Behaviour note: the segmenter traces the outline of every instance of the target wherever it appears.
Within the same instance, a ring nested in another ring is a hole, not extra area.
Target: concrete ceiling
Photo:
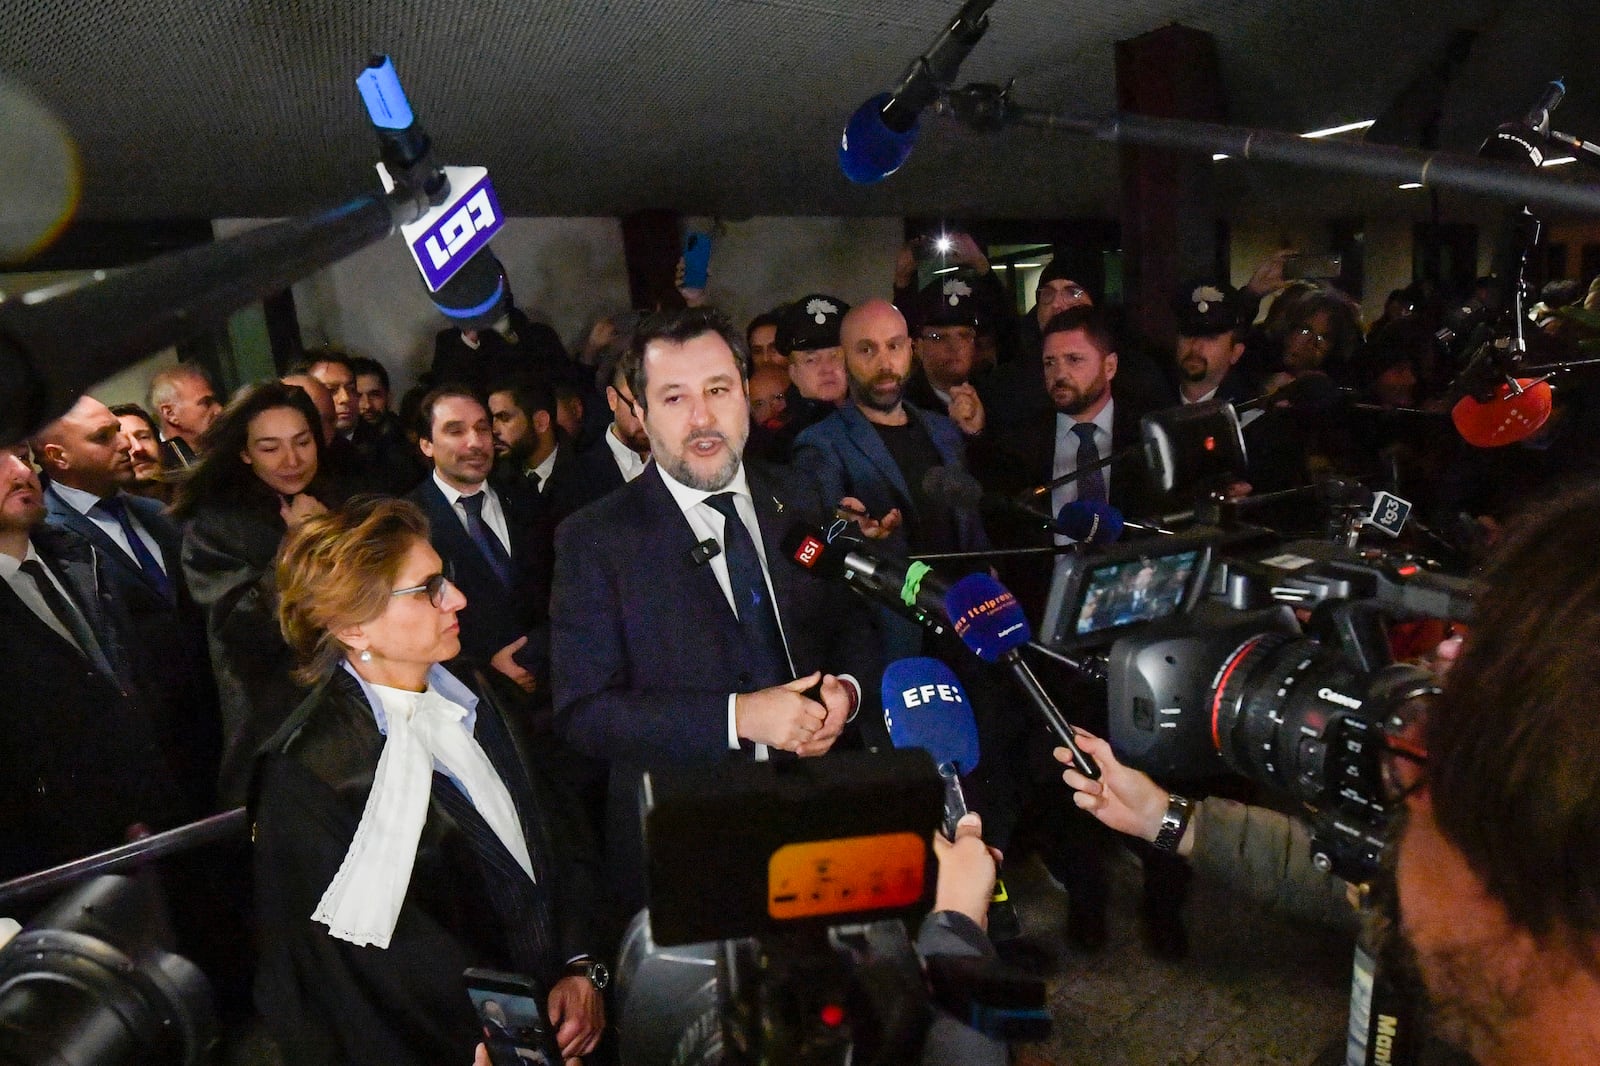
[[[833,158],[843,121],[863,99],[888,87],[955,12],[956,0],[376,0],[5,0],[0,73],[35,91],[73,132],[85,170],[81,217],[100,219],[255,217],[302,213],[374,188],[375,143],[353,84],[369,53],[390,52],[441,162],[488,165],[506,210],[517,215],[613,215],[655,206],[733,218],[759,214],[1061,216],[1115,214],[1116,150],[1100,144],[1018,128],[989,136],[930,120],[907,167],[879,186],[851,186]],[[1462,29],[1477,31],[1473,47],[1441,98],[1441,146],[1470,153],[1498,122],[1523,112],[1551,77],[1567,76],[1569,93],[1556,127],[1600,139],[1600,79],[1587,55],[1593,8],[1576,0],[1495,3],[1491,0],[1134,0],[1128,3],[998,0],[989,34],[963,67],[961,80],[1016,81],[1020,101],[1053,110],[1103,114],[1114,104],[1114,43],[1176,21],[1215,36],[1231,124],[1294,131],[1381,115]],[[1254,210],[1419,210],[1420,198],[1350,178],[1331,179],[1228,165],[1218,184],[1226,202]]]

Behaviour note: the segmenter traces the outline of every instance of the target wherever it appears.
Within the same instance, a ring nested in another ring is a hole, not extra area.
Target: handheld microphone
[[[922,748],[932,756],[945,787],[944,834],[953,841],[957,824],[968,810],[959,775],[972,773],[979,764],[980,746],[971,705],[954,672],[944,662],[926,657],[899,659],[885,670],[880,688],[888,733],[895,748]],[[1020,923],[1002,881],[997,879],[989,910],[989,936],[996,941],[1013,939],[1021,934]]]
[[[1509,381],[1499,385],[1489,400],[1481,400],[1470,394],[1462,396],[1451,410],[1451,419],[1458,432],[1467,443],[1480,448],[1498,447],[1522,441],[1539,431],[1549,419],[1552,409],[1552,386],[1544,379],[1517,378],[1515,390]]]
[[[859,184],[872,184],[899,170],[909,156],[919,132],[918,116],[954,79],[961,64],[989,27],[987,12],[995,0],[966,0],[956,16],[924,54],[913,60],[894,89],[869,99],[852,114],[841,139],[838,156],[841,169],[848,179]]]
[[[1075,768],[1091,780],[1100,778],[1100,768],[1077,744],[1074,729],[1046,692],[1020,653],[1020,648],[1032,641],[1032,633],[1022,609],[1011,592],[987,574],[977,573],[963,578],[952,586],[945,598],[946,611],[957,636],[986,662],[999,662],[1007,666],[1050,729],[1071,754]]]
[[[1336,407],[1347,398],[1346,391],[1341,389],[1325,373],[1306,373],[1277,390],[1233,404],[1236,412],[1275,407],[1286,407],[1296,411],[1313,412],[1324,412]]]
[[[884,604],[936,633],[944,633],[948,626],[943,602],[948,588],[925,562],[885,557],[875,554],[858,539],[848,535],[849,521],[838,520],[825,527],[810,527],[797,523],[787,531],[781,543],[783,552],[795,564],[825,577],[843,580],[875,601]]]

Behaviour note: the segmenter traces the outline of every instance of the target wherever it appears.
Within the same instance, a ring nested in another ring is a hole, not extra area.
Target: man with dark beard
[[[746,341],[718,311],[693,308],[654,315],[642,321],[619,368],[629,388],[632,413],[644,424],[654,462],[634,479],[566,520],[556,532],[551,645],[556,723],[574,749],[612,762],[607,838],[611,885],[627,914],[643,903],[643,862],[637,802],[639,771],[653,765],[722,759],[732,751],[762,761],[775,749],[803,756],[822,756],[843,736],[854,745],[887,743],[879,715],[875,735],[845,729],[866,694],[876,695],[881,662],[869,621],[848,590],[784,561],[781,542],[790,525],[823,509],[803,479],[790,486],[776,470],[754,470],[743,462],[749,423]],[[872,724],[871,711],[858,718],[862,728]]]
[[[1096,469],[1093,465],[1140,440],[1140,418],[1148,411],[1113,388],[1119,363],[1113,337],[1101,314],[1091,306],[1077,306],[1054,315],[1044,327],[1042,342],[1043,385],[1053,409],[1031,416],[1008,432],[974,441],[972,452],[979,477],[991,491],[1015,493],[1081,470],[1087,472],[1052,489],[1049,508],[1052,514],[1074,500],[1108,502],[1131,517],[1148,515],[1157,503],[1141,463],[1123,463]],[[1033,822],[1044,828],[1040,848],[1047,867],[1066,888],[1070,898],[1068,940],[1075,948],[1092,953],[1106,944],[1107,877],[1104,858],[1110,838],[1061,797],[1058,790],[1046,787],[1038,795],[1044,809]],[[1187,869],[1170,856],[1144,854],[1145,890],[1141,913],[1146,940],[1154,954],[1168,958],[1179,958],[1188,950],[1179,912],[1187,886]],[[1036,626],[1040,623],[1054,570],[1048,557],[1028,556],[1003,560],[1000,574]],[[1041,547],[1052,541],[1035,523],[996,517],[990,527],[1002,547]],[[1104,697],[1082,689],[1063,705],[1078,707],[1073,720],[1097,733],[1105,727],[1094,715],[1103,713]],[[1055,544],[1069,544],[1069,537],[1053,535]],[[1062,685],[1073,685],[1073,678],[1061,677]]]

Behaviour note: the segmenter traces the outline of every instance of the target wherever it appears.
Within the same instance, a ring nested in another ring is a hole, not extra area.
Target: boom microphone
[[[1029,502],[1003,494],[986,492],[976,478],[959,468],[937,466],[929,469],[923,479],[922,490],[927,497],[954,509],[996,511],[1029,519],[1040,529],[1085,544],[1103,544],[1117,541],[1125,527],[1147,532],[1166,532],[1156,527],[1126,521],[1121,512],[1103,501],[1069,501],[1053,517],[1045,510]],[[1033,489],[1024,494],[1030,500],[1036,497]]]
[[[953,841],[957,824],[968,811],[959,776],[971,774],[979,764],[980,748],[974,716],[966,693],[951,668],[935,658],[920,657],[897,660],[885,670],[881,684],[882,703],[888,731],[895,748],[922,748],[932,756],[945,787],[944,832]],[[997,880],[989,911],[989,936],[997,942],[1020,936],[1020,924],[1003,882]]]
[[[895,88],[863,103],[849,119],[840,143],[839,163],[847,179],[860,184],[876,183],[899,169],[909,156],[919,132],[919,115],[954,79],[962,62],[988,29],[987,12],[995,0],[967,0],[951,22],[925,53],[911,63]]]
[[[945,598],[945,610],[958,637],[986,662],[1001,662],[1009,669],[1056,737],[1071,753],[1075,768],[1092,780],[1100,777],[1100,767],[1077,745],[1075,730],[1050,698],[1020,653],[1020,648],[1032,642],[1032,633],[1023,611],[1012,593],[987,574],[977,573],[963,578],[952,586]]]

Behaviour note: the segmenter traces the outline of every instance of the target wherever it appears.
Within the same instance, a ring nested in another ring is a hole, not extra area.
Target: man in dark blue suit
[[[129,828],[137,822],[162,830],[180,823],[190,813],[123,651],[128,625],[112,592],[104,557],[94,546],[70,530],[46,525],[43,492],[24,443],[0,448],[0,649],[0,687],[7,695],[6,733],[0,756],[0,879],[10,878],[124,843]]]
[[[73,531],[94,547],[109,581],[109,589],[131,627],[124,639],[132,673],[178,780],[183,783],[195,816],[212,809],[220,754],[220,723],[216,690],[206,649],[203,620],[186,591],[179,559],[181,534],[156,501],[132,495],[124,490],[134,482],[129,443],[116,416],[101,402],[85,395],[60,419],[44,428],[36,438],[35,456],[49,480],[45,495],[48,523]]]
[[[870,732],[871,713],[859,717],[860,736],[844,730],[866,692],[875,694],[881,662],[869,620],[842,586],[828,584],[784,559],[780,540],[792,522],[816,519],[821,503],[803,482],[797,487],[742,462],[749,426],[744,339],[718,311],[694,309],[652,316],[641,325],[623,362],[655,460],[640,476],[565,521],[557,530],[551,642],[556,724],[579,751],[613,761],[607,840],[613,886],[624,909],[644,903],[642,858],[636,791],[641,767],[723,758],[735,753],[762,760],[775,751],[821,756],[844,734],[854,743],[886,744],[881,722]]]
[[[988,542],[977,511],[955,509],[923,490],[928,471],[936,467],[962,469],[965,465],[964,433],[977,433],[983,429],[983,407],[968,383],[950,388],[950,417],[916,407],[904,399],[912,368],[912,344],[904,316],[887,300],[872,299],[846,313],[840,328],[852,402],[801,433],[794,444],[794,467],[813,476],[824,499],[871,515],[861,523],[868,533],[883,536],[886,548],[896,554],[982,551]],[[921,653],[921,631],[911,622],[886,617],[890,659]]]
[[[451,579],[469,600],[460,614],[462,655],[492,668],[526,694],[536,691],[546,670],[549,565],[539,544],[536,503],[521,486],[489,484],[495,456],[489,412],[475,391],[462,386],[442,385],[425,396],[419,408],[420,448],[434,469],[409,495],[429,517],[431,543],[450,569]]]

